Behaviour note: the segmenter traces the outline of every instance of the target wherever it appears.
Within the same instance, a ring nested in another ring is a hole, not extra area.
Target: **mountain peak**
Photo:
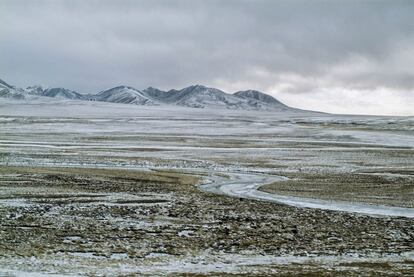
[[[118,86],[108,89],[109,90],[120,90],[125,89],[136,90],[137,92],[137,89],[133,87],[125,85],[118,85]]]
[[[44,90],[50,88],[42,85],[33,85],[26,88],[27,89],[40,89]]]
[[[191,92],[199,92],[209,90],[214,88],[205,87],[204,85],[196,84],[197,85],[193,85],[186,87],[185,87],[180,90],[172,90],[170,91]]]
[[[197,84],[195,85],[193,85],[188,88],[199,89],[209,89],[209,88],[203,85]]]
[[[78,99],[82,99],[83,97],[80,93],[64,88],[59,87],[55,88],[48,88],[42,91],[41,96],[53,97],[57,98],[74,99],[72,100]]]
[[[150,86],[145,89],[143,90],[158,90],[160,89]]]
[[[165,91],[159,89],[151,86],[141,91],[150,93],[157,92],[161,92],[165,93]]]
[[[100,101],[117,103],[134,104],[142,105],[155,104],[154,100],[147,96],[145,92],[139,90],[129,86],[122,85],[106,90],[102,91],[92,97],[95,100]]]
[[[150,86],[142,91],[146,96],[154,99],[158,99],[159,100],[167,97],[169,93],[168,93],[164,91]]]
[[[243,91],[239,91],[233,94],[234,95],[238,97],[252,101],[259,101],[268,104],[275,104],[283,106],[285,106],[285,105],[273,97],[269,95],[259,91],[255,90],[247,90]]]

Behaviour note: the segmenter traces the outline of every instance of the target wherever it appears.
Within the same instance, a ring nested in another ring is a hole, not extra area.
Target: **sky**
[[[230,93],[240,90],[253,89],[265,92],[294,107],[337,113],[404,115],[414,115],[414,1],[312,1],[242,0],[134,1],[78,0],[64,1],[58,0],[42,1],[0,0],[0,79],[20,87],[38,84],[53,87],[63,87],[83,93],[96,92],[119,85],[127,85],[142,89],[151,86],[163,89],[180,88],[195,84],[200,84],[218,88]]]

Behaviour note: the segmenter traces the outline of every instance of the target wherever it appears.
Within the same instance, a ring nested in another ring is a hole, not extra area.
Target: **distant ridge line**
[[[206,108],[210,107],[230,109],[249,110],[297,110],[286,105],[275,98],[265,93],[255,90],[250,90],[238,91],[232,94],[224,92],[222,90],[201,85],[192,85],[178,90],[176,89],[165,91],[152,87],[140,90],[130,86],[121,85],[93,94],[82,94],[75,91],[60,87],[56,88],[44,88],[41,86],[31,86],[24,89],[12,86],[0,79],[0,97],[18,99],[28,99],[42,97],[48,97],[64,99],[87,101],[94,101],[151,106],[170,105],[182,106],[196,108]]]

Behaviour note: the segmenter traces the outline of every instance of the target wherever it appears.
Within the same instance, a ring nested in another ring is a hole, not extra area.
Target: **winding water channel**
[[[395,207],[382,205],[374,205],[361,203],[332,200],[328,200],[305,198],[301,197],[287,196],[269,193],[258,190],[260,186],[278,181],[286,180],[286,177],[265,174],[252,172],[245,172],[241,173],[226,173],[227,177],[215,174],[210,176],[204,184],[200,185],[200,188],[205,191],[227,195],[234,197],[261,200],[284,204],[302,208],[312,208],[347,212],[364,214],[374,216],[390,216],[414,218],[414,208]]]

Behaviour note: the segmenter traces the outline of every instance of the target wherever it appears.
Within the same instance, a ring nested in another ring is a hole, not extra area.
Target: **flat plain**
[[[73,101],[28,102],[1,100],[0,109],[0,276],[24,275],[30,273],[68,275],[187,275],[301,275],[305,276],[382,275],[414,275],[414,117],[334,115],[301,111],[272,112],[156,107]]]

